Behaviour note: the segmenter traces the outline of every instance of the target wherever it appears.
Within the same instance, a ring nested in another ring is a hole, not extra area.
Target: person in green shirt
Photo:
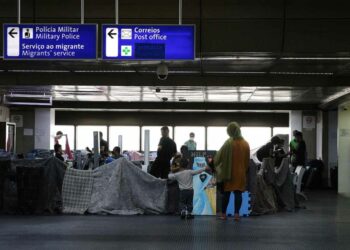
[[[290,146],[289,144],[290,147],[291,161],[293,161],[293,155],[296,151],[298,146],[298,143],[296,139],[296,136],[298,132],[299,131],[295,130],[293,132],[293,138],[290,142]]]
[[[185,147],[186,145],[188,149],[190,151],[195,151],[197,147],[197,143],[194,141],[195,135],[192,131],[190,134],[190,139],[184,143]]]

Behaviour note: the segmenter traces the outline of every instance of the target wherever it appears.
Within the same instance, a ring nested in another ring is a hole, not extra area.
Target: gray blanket
[[[263,162],[259,172],[257,173],[256,180],[256,187],[254,199],[252,202],[252,214],[257,215],[276,213],[278,209],[277,198],[273,185],[274,181],[273,164],[274,163],[273,159],[267,158],[263,160]]]
[[[87,171],[69,168],[66,172],[64,179],[63,186],[63,212],[66,213],[84,214],[88,209],[90,202],[92,193],[93,181],[92,171],[86,170]]]
[[[275,184],[278,197],[281,204],[279,204],[285,208],[285,209],[289,210],[293,210],[295,207],[295,193],[291,173],[289,169],[289,162],[287,158],[284,158],[282,162],[280,167],[275,171]]]
[[[253,214],[263,214],[274,213],[281,209],[293,210],[295,206],[294,195],[294,191],[291,174],[289,170],[289,163],[287,158],[283,159],[280,167],[275,169],[274,164],[275,164],[274,159],[270,158],[264,158],[260,171],[257,174],[255,195],[251,197],[255,199],[252,200],[252,210]]]
[[[166,212],[167,190],[167,184],[166,180],[158,179],[144,172],[129,161],[124,158],[121,158],[117,160],[93,170],[93,178],[94,180],[92,194],[90,204],[88,210],[89,213],[100,213],[126,215],[143,214],[158,214]]]

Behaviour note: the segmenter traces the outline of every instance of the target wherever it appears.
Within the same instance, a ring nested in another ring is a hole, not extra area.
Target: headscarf
[[[232,122],[228,124],[227,128],[227,132],[229,136],[235,140],[244,138],[242,136],[240,127],[238,123],[236,122]]]

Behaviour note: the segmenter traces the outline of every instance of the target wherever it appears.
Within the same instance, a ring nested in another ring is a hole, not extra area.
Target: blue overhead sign
[[[112,25],[102,25],[102,59],[119,60],[194,60],[195,56],[195,25]]]
[[[39,59],[55,60],[60,59],[66,60],[73,59],[96,59],[97,55],[97,25],[93,24],[4,24],[3,32],[4,42],[4,59],[16,59],[23,60],[30,59],[34,60]]]

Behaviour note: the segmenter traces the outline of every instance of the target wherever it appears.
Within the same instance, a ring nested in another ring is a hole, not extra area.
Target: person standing
[[[298,130],[294,130],[293,133],[293,139],[291,140],[289,145],[290,149],[290,153],[291,157],[290,159],[292,166],[294,161],[295,163],[295,154],[297,150],[298,144],[296,137],[298,132],[299,132]]]
[[[107,141],[103,139],[103,133],[101,132],[99,132],[100,140],[100,154],[103,155],[108,155],[109,148],[108,143]]]
[[[59,145],[61,146],[59,142],[60,139],[64,136],[66,138],[65,147],[65,154],[67,154],[68,158],[68,159],[73,160],[73,155],[71,151],[68,139],[68,135],[67,134],[63,134],[63,132],[62,131],[58,131],[57,130],[56,135],[54,138],[54,146],[58,144]]]
[[[303,136],[302,132],[298,131],[297,130],[295,137],[296,143],[297,141],[297,146],[292,152],[292,157],[291,155],[292,161],[292,166],[296,168],[298,166],[305,166],[306,164],[306,144],[304,140],[303,141]]]
[[[158,145],[157,156],[152,166],[151,173],[154,176],[158,178],[167,179],[170,171],[170,162],[173,156],[176,154],[177,150],[176,143],[170,138],[169,137],[169,128],[165,126],[161,128],[161,134],[162,136],[160,140]]]
[[[227,132],[230,138],[225,142],[214,158],[214,165],[218,182],[221,183],[222,195],[222,209],[220,219],[226,220],[226,212],[231,192],[234,192],[235,199],[234,206],[235,204],[234,218],[237,222],[240,218],[239,213],[242,203],[242,192],[244,192],[246,188],[247,171],[248,171],[250,156],[250,148],[248,143],[243,139],[239,125],[235,122],[230,122],[227,127]]]
[[[190,163],[190,153],[187,146],[183,145],[182,147],[181,145],[180,152],[181,152],[183,165],[187,167],[187,168],[191,168]]]
[[[193,209],[193,197],[194,193],[193,186],[193,176],[201,173],[205,171],[211,169],[207,166],[201,169],[193,170],[187,169],[187,165],[183,165],[184,163],[182,160],[182,155],[176,155],[172,163],[172,173],[169,174],[168,178],[171,180],[176,180],[178,183],[180,191],[179,207],[181,212],[180,213],[182,219],[193,219],[194,217],[192,213]]]
[[[194,141],[195,135],[196,134],[192,132],[188,135],[190,136],[189,140],[184,143],[185,147],[186,145],[188,149],[190,151],[195,151],[197,147],[197,143]]]
[[[64,136],[65,136],[62,131],[58,131],[57,130],[56,135],[54,138],[54,145],[59,144],[59,140]]]
[[[56,158],[64,162],[62,147],[60,144],[55,144],[54,146],[55,156]]]

